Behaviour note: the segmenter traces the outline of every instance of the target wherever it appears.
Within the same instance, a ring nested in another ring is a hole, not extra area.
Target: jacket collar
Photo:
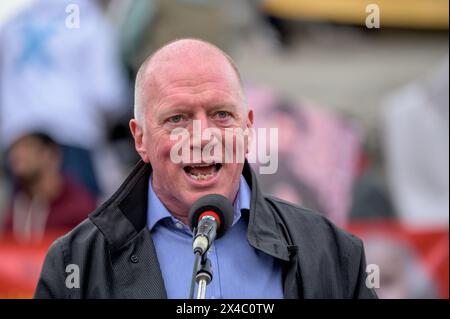
[[[251,201],[247,237],[251,245],[255,248],[274,257],[285,261],[289,261],[289,253],[287,247],[283,242],[279,234],[276,220],[274,215],[268,205],[261,190],[255,173],[246,160],[243,171],[243,175],[247,182],[251,190]]]
[[[145,163],[141,160],[135,167],[130,174],[116,192],[100,207],[89,216],[92,221],[99,229],[103,234],[113,250],[118,250],[141,232],[147,225],[148,182],[152,169],[150,165]],[[277,230],[277,224],[274,216],[267,204],[258,184],[256,175],[247,162],[244,164],[243,175],[251,190],[251,199],[248,230],[247,236],[250,244],[255,248],[274,257],[285,261],[289,261],[289,254],[287,246],[283,242]]]

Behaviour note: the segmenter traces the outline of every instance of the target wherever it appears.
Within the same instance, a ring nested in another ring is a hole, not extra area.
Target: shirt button
[[[178,222],[175,224],[177,228],[181,230],[182,228],[183,230],[183,225],[180,223]]]

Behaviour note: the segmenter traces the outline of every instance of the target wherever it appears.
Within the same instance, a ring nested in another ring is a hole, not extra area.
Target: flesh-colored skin
[[[234,202],[239,186],[239,181],[244,163],[223,163],[220,169],[205,180],[197,180],[189,176],[184,167],[192,163],[182,163],[176,164],[171,160],[170,152],[176,141],[170,139],[171,130],[179,127],[187,129],[192,136],[194,119],[200,121],[202,131],[212,127],[220,129],[222,133],[222,143],[225,143],[224,128],[250,128],[253,124],[253,112],[246,107],[239,78],[227,59],[218,49],[211,45],[197,40],[180,40],[163,48],[155,54],[145,68],[142,85],[142,116],[140,120],[132,119],[129,125],[134,138],[136,150],[144,161],[151,164],[153,169],[152,186],[156,194],[172,215],[187,224],[187,217],[189,209],[196,200],[205,195],[213,193],[221,194]],[[201,148],[210,141],[202,140]],[[194,148],[191,138],[191,155]]]

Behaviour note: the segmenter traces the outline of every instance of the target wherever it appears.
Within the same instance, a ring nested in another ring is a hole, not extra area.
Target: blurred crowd
[[[132,117],[134,76],[143,59],[163,44],[178,38],[195,37],[212,42],[233,56],[243,47],[251,45],[256,54],[265,50],[276,56],[292,54],[296,39],[295,24],[265,10],[264,1],[211,0],[29,0],[11,2],[11,13],[0,20],[0,232],[4,244],[0,244],[0,297],[8,294],[9,265],[16,262],[10,249],[11,245],[37,245],[55,231],[62,233],[76,226],[114,191],[138,159],[128,128],[128,121]],[[263,128],[277,127],[279,131],[279,163],[277,174],[259,176],[265,191],[323,214],[340,226],[352,230],[364,239],[369,263],[379,264],[381,271],[380,298],[448,298],[449,153],[449,46],[439,62],[424,71],[424,76],[403,83],[393,90],[385,90],[379,106],[377,155],[367,146],[372,134],[363,123],[309,97],[307,92],[300,98],[283,93],[269,85],[244,80],[249,104],[255,108],[255,126]],[[325,22],[301,22],[301,27],[322,28]],[[365,26],[352,26],[363,36]]]

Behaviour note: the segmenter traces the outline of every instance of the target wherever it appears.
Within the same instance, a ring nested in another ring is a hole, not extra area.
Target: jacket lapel
[[[114,271],[113,289],[116,298],[146,298],[157,299],[166,298],[166,292],[155,248],[148,229],[146,226],[148,181],[151,173],[151,166],[140,161],[132,172],[116,193],[99,209],[89,217],[104,235],[109,244],[112,267]]]
[[[259,187],[256,176],[247,161],[244,166],[243,174],[252,191],[248,231],[248,240],[251,246],[279,260],[282,266],[283,274],[284,297],[287,299],[294,299],[306,297],[306,292],[302,283],[302,268],[300,265],[302,261],[299,252],[299,248],[293,244],[286,227],[285,222],[281,221],[276,208],[272,208],[267,202]]]
[[[251,169],[247,161],[244,167],[243,174],[251,190],[251,198],[249,218],[247,237],[251,246],[267,254],[284,261],[289,261],[289,252],[278,233],[274,215],[269,210],[263,196],[260,191],[254,172]]]

